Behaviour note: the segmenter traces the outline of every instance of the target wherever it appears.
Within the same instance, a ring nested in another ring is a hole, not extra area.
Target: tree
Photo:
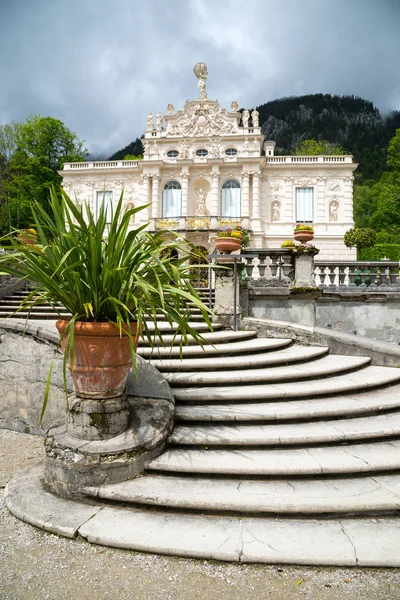
[[[376,232],[370,228],[357,228],[353,229],[350,229],[345,233],[344,238],[344,244],[350,248],[355,246],[358,249],[364,248],[368,248],[374,246],[376,242]]]
[[[139,160],[143,160],[143,155],[137,155],[137,156],[130,154],[126,154],[123,159],[124,160],[134,160],[138,161]]]
[[[41,117],[37,115],[32,115],[22,124],[12,124],[4,126],[0,132],[0,160],[2,167],[0,174],[0,225],[3,232],[9,231],[14,227],[18,228],[30,226],[31,218],[31,203],[35,199],[43,206],[48,206],[50,185],[54,186],[56,190],[60,189],[62,179],[57,171],[62,169],[65,162],[74,162],[84,160],[86,151],[81,140],[60,121],[50,117]]]
[[[395,178],[398,182],[400,179],[400,127],[396,132],[393,138],[390,140],[387,153],[387,164]]]
[[[301,142],[298,147],[294,150],[293,155],[344,155],[349,153],[345,150],[338,145],[334,145],[324,140],[318,141],[314,139],[306,139]]]

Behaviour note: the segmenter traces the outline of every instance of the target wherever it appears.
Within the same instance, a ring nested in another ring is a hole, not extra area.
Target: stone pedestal
[[[138,378],[132,371],[128,377],[125,395],[112,399],[102,400],[84,399],[74,396],[70,396],[66,424],[51,428],[45,440],[46,461],[45,466],[44,485],[49,491],[66,498],[78,498],[85,495],[85,487],[120,482],[133,478],[141,473],[146,467],[147,463],[163,451],[173,426],[174,418],[174,399],[167,382],[158,370],[137,356]]]
[[[241,269],[243,264],[239,256],[236,265],[236,291],[234,283],[234,270],[235,272],[234,259],[232,256],[218,257],[214,264],[215,266],[214,272],[215,276],[215,291],[214,320],[220,323],[225,327],[234,329],[235,319],[237,328],[240,328],[241,308],[239,302],[239,286]]]
[[[295,257],[295,281],[294,286],[298,288],[303,287],[311,288],[316,287],[313,274],[314,270],[314,257],[310,254],[303,254]]]
[[[103,440],[111,438],[122,433],[128,429],[129,425],[129,411],[130,405],[126,395],[108,399],[87,399],[81,398],[73,394],[68,398],[68,409],[66,417],[66,429],[69,435],[78,439],[89,440]]]

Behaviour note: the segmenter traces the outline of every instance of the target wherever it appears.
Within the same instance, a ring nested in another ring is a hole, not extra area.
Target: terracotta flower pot
[[[301,242],[303,245],[313,240],[314,238],[314,231],[300,230],[294,232],[294,239],[297,241]]]
[[[76,322],[74,329],[74,367],[71,371],[70,353],[68,351],[67,366],[71,372],[76,395],[85,398],[111,398],[121,396],[124,392],[126,381],[132,362],[129,339],[127,335],[120,336],[119,328],[109,323],[87,322]],[[58,320],[56,325],[61,336],[68,325],[68,320]],[[135,340],[135,351],[138,341],[137,323],[131,323],[130,332]],[[67,336],[61,340],[61,346],[64,351],[67,345]]]
[[[215,241],[215,246],[217,250],[223,254],[230,254],[233,252],[241,249],[241,240],[237,238],[229,237],[217,237]]]

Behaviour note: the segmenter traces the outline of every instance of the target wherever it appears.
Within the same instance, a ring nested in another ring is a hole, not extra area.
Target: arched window
[[[240,184],[237,180],[229,179],[223,183],[222,189],[221,216],[224,217],[240,217],[241,209],[241,191]]]
[[[170,181],[164,186],[163,193],[163,197],[162,214],[163,218],[170,218],[177,217],[181,216],[181,186],[179,182],[175,181]]]

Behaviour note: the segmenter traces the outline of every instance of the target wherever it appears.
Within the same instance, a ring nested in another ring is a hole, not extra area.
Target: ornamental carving
[[[331,191],[338,191],[341,187],[341,182],[342,181],[334,179],[336,180],[330,180],[327,184],[328,189]]]
[[[197,216],[195,217],[189,217],[186,219],[186,223],[187,229],[192,230],[207,230],[211,227],[211,222],[210,217],[201,216]]]
[[[237,120],[233,115],[229,115],[226,110],[222,109],[218,102],[209,100],[201,97],[198,101],[186,102],[184,109],[180,111],[169,120],[167,131],[167,135],[192,136],[211,137],[217,135],[239,133],[237,124]]]
[[[314,178],[299,178],[301,179],[296,179],[294,180],[294,184],[297,186],[304,187],[311,186],[316,184],[316,179]]]
[[[175,230],[179,228],[180,223],[180,219],[178,218],[167,218],[163,219],[157,219],[156,222],[156,229],[159,230]]]

